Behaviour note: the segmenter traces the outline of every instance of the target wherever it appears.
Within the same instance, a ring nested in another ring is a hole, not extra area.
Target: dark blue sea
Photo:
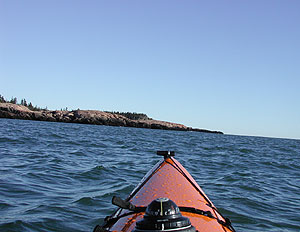
[[[156,154],[156,150],[174,150],[178,161],[187,169],[219,210],[232,221],[233,225],[237,231],[300,231],[300,140],[209,134],[197,132],[186,132],[76,124],[0,119],[0,232],[20,231],[28,231],[92,231],[95,225],[101,223],[106,216],[112,213],[115,209],[111,204],[111,197],[115,195],[125,198],[151,167],[161,159]]]

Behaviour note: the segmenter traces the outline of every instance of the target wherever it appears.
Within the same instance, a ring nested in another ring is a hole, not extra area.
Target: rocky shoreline
[[[86,124],[105,125],[110,126],[133,127],[140,128],[159,129],[168,130],[191,131],[195,131],[208,133],[212,133],[223,134],[223,132],[218,131],[214,131],[203,129],[193,128],[180,124],[156,120],[150,119],[142,119],[136,120],[130,119],[124,116],[119,114],[100,111],[94,110],[74,110],[70,111],[58,110],[53,111],[49,110],[33,111],[27,108],[26,106],[9,103],[0,103],[0,118],[20,119],[27,120],[47,121],[54,122],[77,123]]]

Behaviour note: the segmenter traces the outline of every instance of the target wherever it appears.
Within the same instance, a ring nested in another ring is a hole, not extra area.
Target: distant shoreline
[[[140,114],[132,113],[106,112],[95,110],[74,110],[70,111],[66,110],[57,110],[53,111],[44,109],[36,111],[31,110],[27,107],[23,105],[16,104],[10,103],[0,103],[0,118],[21,119],[28,120],[45,121],[56,122],[75,123],[86,124],[103,125],[112,126],[131,127],[140,128],[159,129],[166,130],[189,131],[194,131],[206,133],[224,134],[220,131],[214,131],[189,127],[181,124],[162,121],[151,119],[147,117],[143,117],[135,119],[135,115],[136,116]],[[128,114],[134,116],[133,119],[128,116]]]

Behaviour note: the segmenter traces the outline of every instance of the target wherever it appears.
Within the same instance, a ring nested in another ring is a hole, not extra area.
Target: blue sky
[[[92,1],[62,0],[42,1],[0,0],[0,93],[7,98],[14,96],[19,99],[24,98],[36,105],[53,109],[60,109],[66,107],[70,109],[89,109],[142,112],[156,119],[181,123],[189,126],[217,130],[232,134],[293,138],[300,138],[300,7],[300,1],[295,0],[211,1],[144,0],[134,1]]]

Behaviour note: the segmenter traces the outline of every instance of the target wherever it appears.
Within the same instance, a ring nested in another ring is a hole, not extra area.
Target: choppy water
[[[0,231],[91,231],[96,224],[101,223],[105,216],[112,213],[115,209],[111,204],[111,196],[116,195],[125,198],[145,174],[160,158],[155,155],[156,150],[175,150],[177,159],[183,164],[223,214],[231,219],[236,231],[300,231],[300,140],[206,134],[205,133],[169,131],[73,124],[0,119]]]

